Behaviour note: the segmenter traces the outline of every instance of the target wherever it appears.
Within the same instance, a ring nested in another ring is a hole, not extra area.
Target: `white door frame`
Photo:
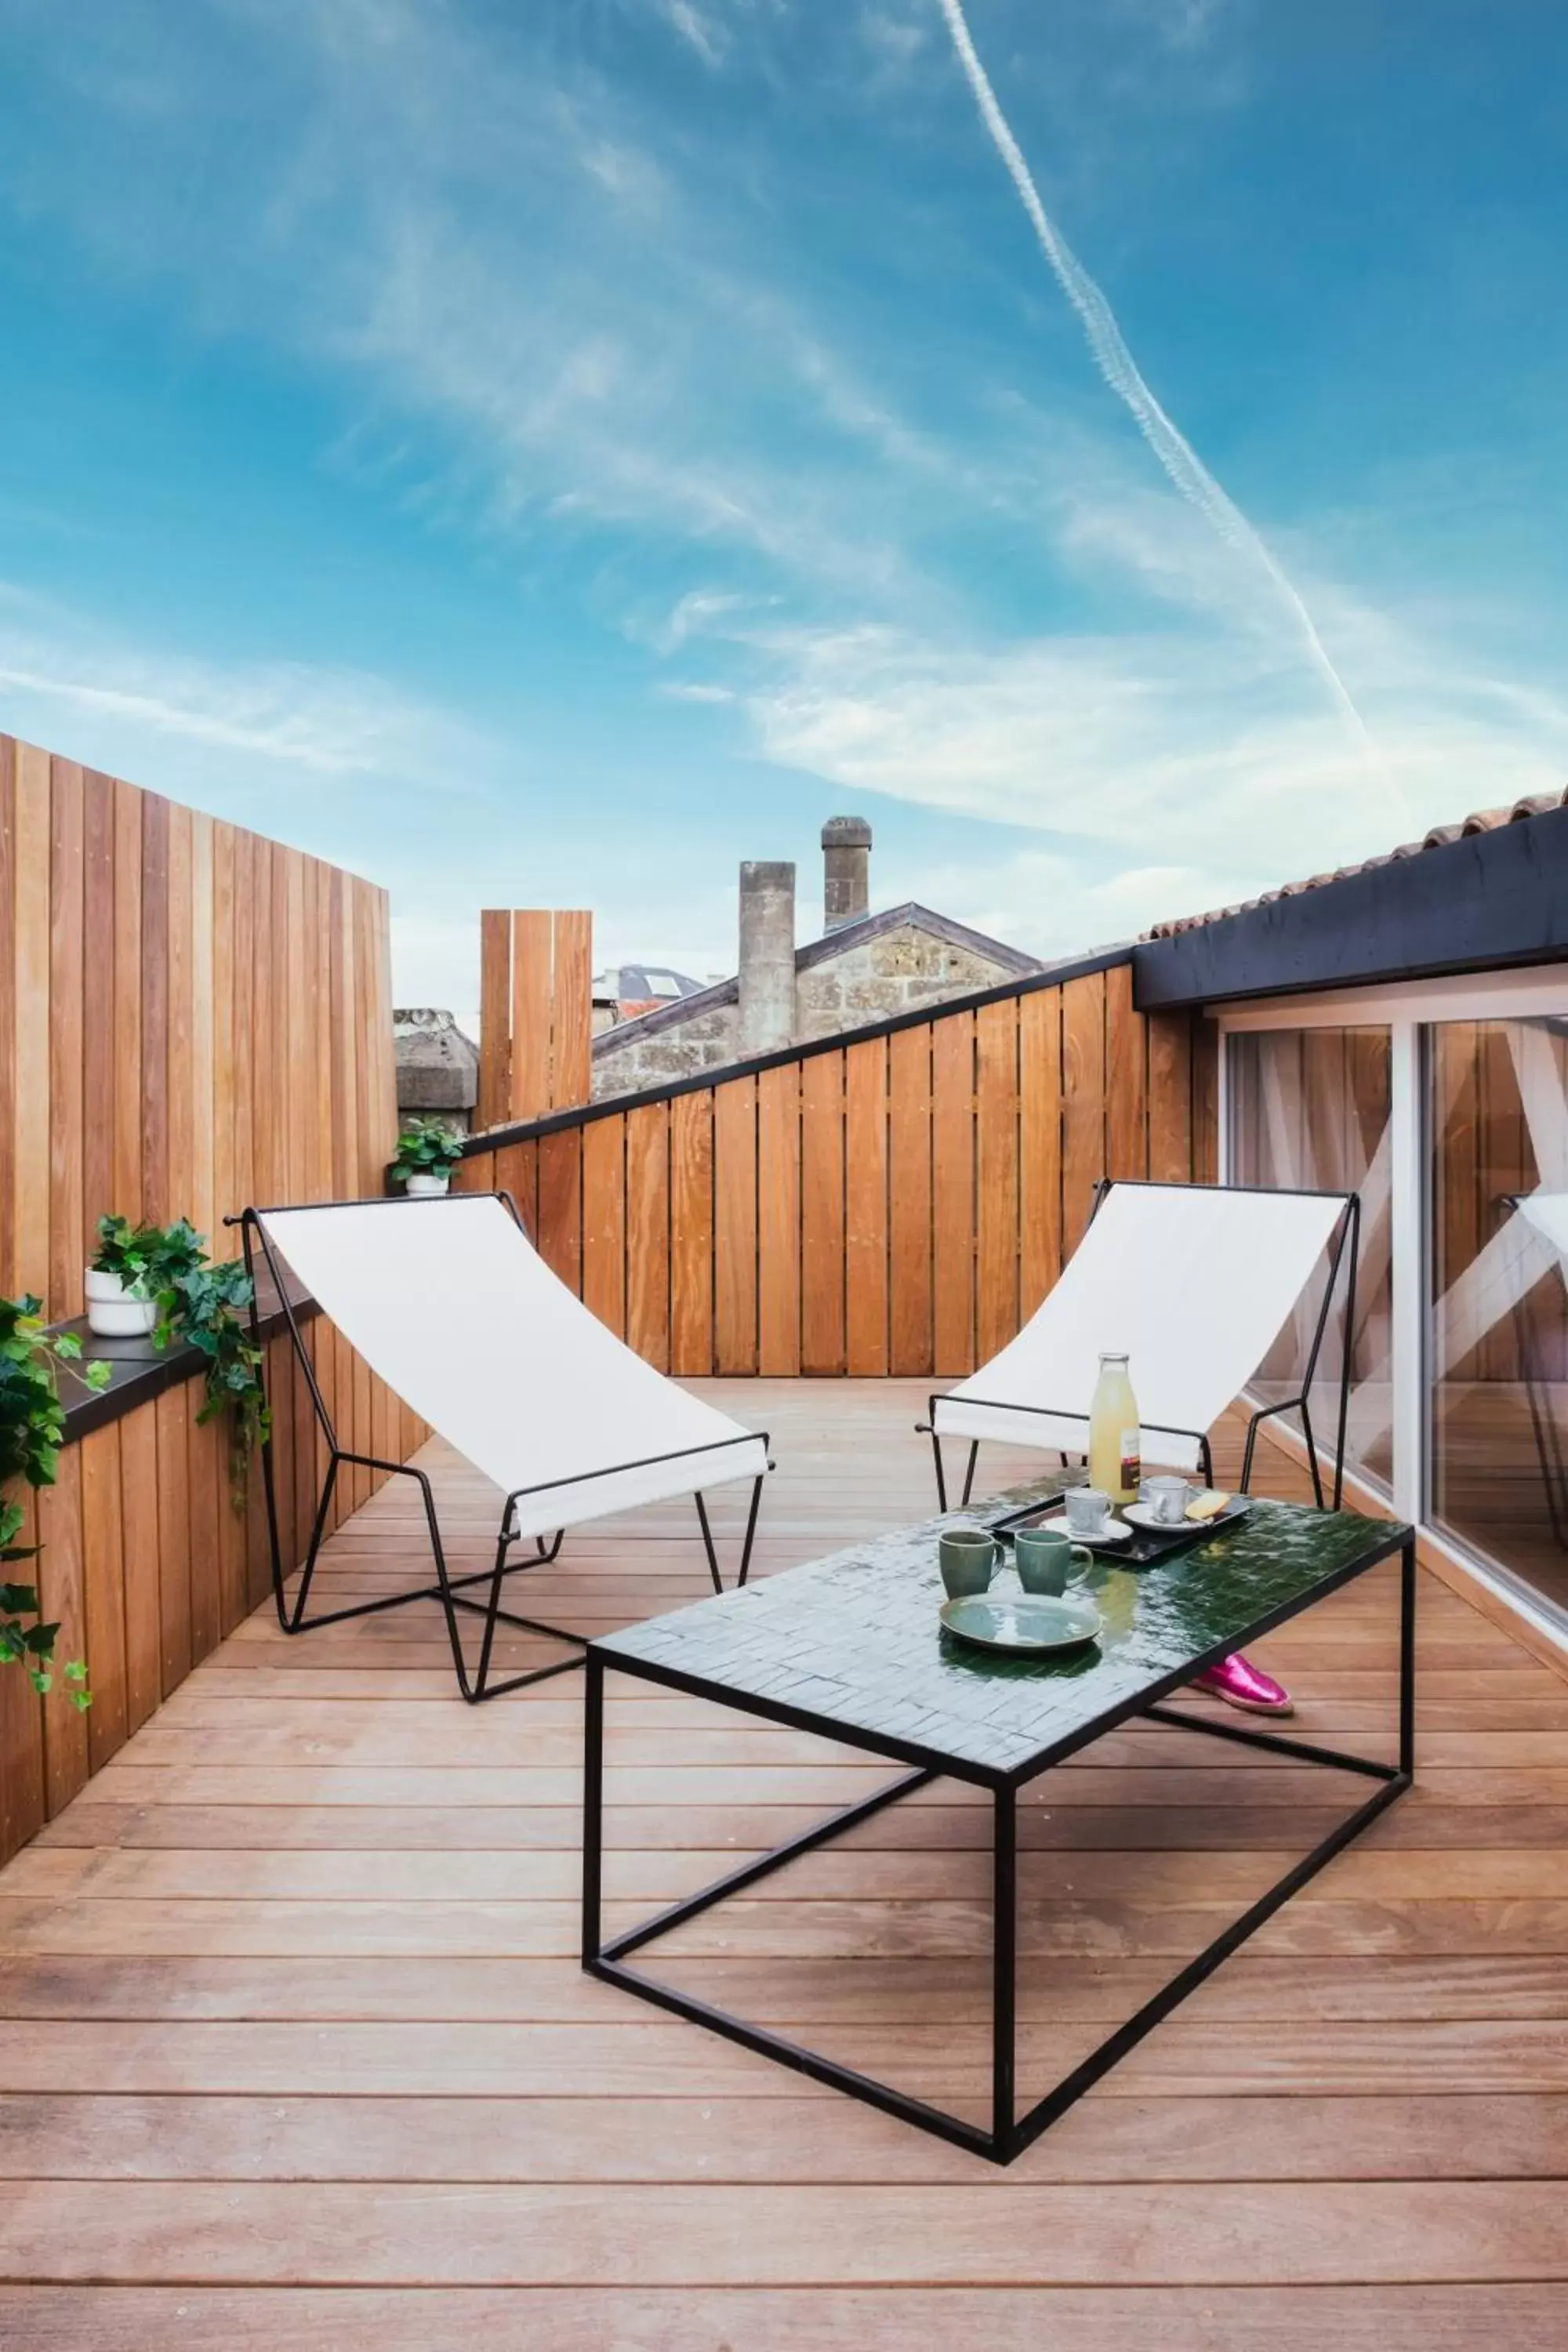
[[[1340,1026],[1388,1028],[1391,1040],[1390,1200],[1392,1284],[1393,1503],[1397,1516],[1419,1527],[1425,1539],[1562,1641],[1568,1621],[1526,1585],[1427,1524],[1427,1318],[1425,1287],[1428,1179],[1425,1141],[1425,1032],[1430,1024],[1568,1015],[1568,964],[1526,971],[1479,972],[1467,977],[1346,989],[1216,1006],[1208,1012],[1220,1029],[1219,1164],[1222,1181],[1232,1177],[1227,1037],[1233,1034]]]

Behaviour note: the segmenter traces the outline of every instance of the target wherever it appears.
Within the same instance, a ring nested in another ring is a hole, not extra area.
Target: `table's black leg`
[[[601,1945],[604,1665],[601,1658],[590,1650],[586,1656],[585,1723],[583,1839],[582,1958],[584,1968],[597,1959]]]
[[[1010,2160],[1016,2102],[1016,1795],[1014,1788],[997,1788],[994,1803],[993,2047],[992,2154],[1001,2163]]]
[[[1399,1769],[1406,1780],[1413,1779],[1415,1765],[1415,1717],[1416,1561],[1414,1535],[1403,1547],[1401,1564],[1400,1693]]]

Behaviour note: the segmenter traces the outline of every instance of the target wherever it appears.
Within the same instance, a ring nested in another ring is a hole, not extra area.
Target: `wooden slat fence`
[[[486,909],[481,915],[481,1039],[479,1097],[479,1123],[491,1127],[507,1119],[524,1120],[587,1102],[591,1090],[592,980],[592,918],[585,909]]]
[[[221,1255],[238,1246],[220,1220],[247,1203],[378,1194],[396,1131],[386,895],[370,884],[297,851],[0,735],[0,1291],[37,1291],[55,1321],[79,1314],[96,1219],[107,1211],[164,1221],[187,1213]],[[196,1426],[200,1381],[171,1388],[65,1448],[58,1483],[29,1505],[44,1614],[61,1621],[60,1655],[86,1657],[94,1705],[83,1717],[55,1696],[40,1703],[17,1668],[0,1670],[0,1857],[35,1833],[265,1593],[268,1571],[259,1474],[242,1516],[231,1507],[223,1428]],[[426,1433],[321,1319],[309,1326],[318,1372],[346,1444],[401,1460]],[[304,1551],[318,1467],[307,1394],[282,1339],[268,1348],[283,1541],[290,1559]],[[339,1518],[369,1496],[372,1474],[359,1470],[340,1492]]]
[[[164,1221],[187,1213],[220,1255],[237,1246],[220,1219],[239,1204],[376,1193],[395,1134],[386,894],[373,885],[289,848],[5,736],[0,736],[0,1292],[36,1291],[55,1320],[81,1312],[82,1277],[98,1217],[107,1211]]]
[[[1005,1343],[1037,1306],[1081,1234],[1103,1174],[1211,1181],[1216,1171],[1216,1051],[1213,1030],[1184,1013],[1143,1017],[1132,1005],[1131,965],[1115,961],[1048,986],[1032,985],[689,1088],[595,1108],[539,1131],[476,1137],[457,1178],[462,1189],[511,1191],[546,1260],[607,1324],[652,1362],[679,1375],[963,1375]]]

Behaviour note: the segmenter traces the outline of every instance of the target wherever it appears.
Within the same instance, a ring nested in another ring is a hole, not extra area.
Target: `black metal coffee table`
[[[590,1972],[1002,2165],[1013,2160],[1413,1781],[1415,1556],[1412,1530],[1387,1521],[1260,1501],[1237,1528],[1160,1564],[1132,1571],[1102,1561],[1086,1580],[1107,1622],[1095,1646],[1052,1658],[1013,1659],[965,1647],[940,1627],[936,1538],[944,1526],[1005,1524],[1061,1483],[1051,1479],[994,1503],[923,1524],[593,1642],[587,1654],[583,1960]],[[1016,2114],[1016,1805],[1020,1788],[1135,1716],[1374,1780],[1373,1794],[1036,2105]],[[994,1800],[992,2117],[989,2129],[950,2114],[627,1967],[627,1955],[940,1776],[985,1788]],[[601,1936],[604,1695],[609,1668],[912,1766],[891,1784],[605,1944]],[[1398,1764],[1394,1766],[1163,1704],[1204,1668],[1276,1627],[1396,1553],[1400,1555]]]

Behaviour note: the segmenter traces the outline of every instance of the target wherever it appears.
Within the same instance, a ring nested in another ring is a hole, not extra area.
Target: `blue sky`
[[[1566,781],[1568,226],[1568,11],[1519,0],[968,0],[969,27],[1054,226],[1106,298],[1137,368],[1229,506],[1184,496],[1102,369],[990,137],[936,0],[1,0],[0,724],[344,862],[392,888],[398,997],[472,1006],[480,904],[591,904],[600,951],[731,970],[737,859],[795,856],[805,937],[816,922],[817,827],[840,809],[872,819],[876,898],[914,897],[1048,954],[1385,848],[1446,817]]]

